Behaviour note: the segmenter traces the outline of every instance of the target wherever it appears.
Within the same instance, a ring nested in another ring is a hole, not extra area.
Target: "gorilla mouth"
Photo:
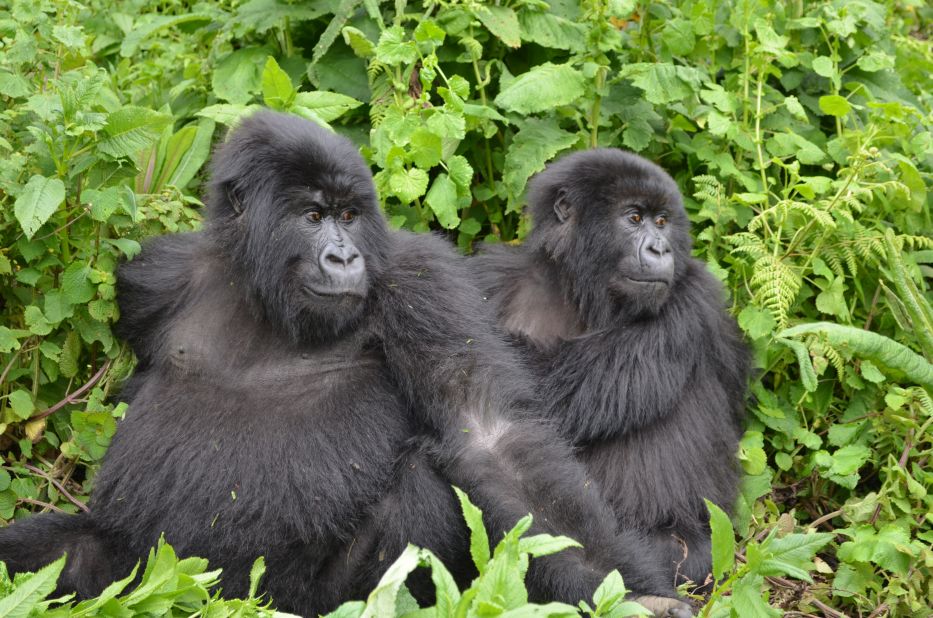
[[[353,298],[356,300],[360,300],[364,297],[359,291],[351,289],[318,289],[307,285],[301,286],[310,297],[331,300],[342,300],[348,298]]]
[[[668,279],[647,277],[639,278],[625,276],[624,279],[630,282],[637,284],[654,284],[661,285],[666,287],[670,285],[670,281]]]

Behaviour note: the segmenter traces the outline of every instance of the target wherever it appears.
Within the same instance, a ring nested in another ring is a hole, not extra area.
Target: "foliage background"
[[[0,9],[0,397],[0,518],[7,521],[41,510],[83,510],[97,468],[125,406],[109,402],[134,362],[124,345],[113,338],[115,264],[136,254],[144,237],[198,227],[203,164],[225,128],[260,104],[328,124],[357,142],[373,168],[385,211],[394,226],[441,231],[468,253],[477,241],[520,241],[529,226],[522,212],[525,181],[558,153],[597,145],[626,147],[662,164],[681,185],[697,239],[695,252],[724,281],[760,366],[740,457],[747,476],[733,520],[713,518],[721,582],[703,608],[706,615],[925,616],[933,604],[931,436],[933,361],[933,231],[929,192],[933,167],[931,7],[916,0],[727,1],[529,0],[478,1],[270,0],[187,2],[180,0],[14,0]]]

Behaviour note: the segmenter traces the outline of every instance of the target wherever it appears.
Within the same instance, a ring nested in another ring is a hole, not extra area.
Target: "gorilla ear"
[[[562,223],[566,221],[569,217],[572,204],[569,199],[564,188],[560,188],[553,205],[554,212],[559,222]]]

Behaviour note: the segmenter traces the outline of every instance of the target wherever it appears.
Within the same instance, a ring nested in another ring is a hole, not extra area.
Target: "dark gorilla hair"
[[[315,616],[342,601],[365,596],[408,542],[432,549],[464,584],[473,575],[465,526],[450,484],[460,485],[483,510],[493,539],[531,511],[537,531],[576,537],[586,547],[532,560],[528,583],[533,599],[588,599],[606,572],[619,567],[628,586],[655,608],[680,617],[689,614],[658,566],[645,558],[655,550],[643,534],[616,530],[609,507],[585,481],[583,469],[552,430],[527,416],[538,405],[516,355],[494,332],[494,323],[462,259],[439,237],[390,231],[378,206],[369,169],[350,142],[302,119],[263,111],[244,121],[215,152],[205,230],[150,239],[139,256],[118,269],[119,334],[130,343],[140,362],[122,394],[129,405],[96,478],[88,515],[43,514],[0,530],[0,557],[13,572],[35,569],[69,552],[59,591],[95,596],[112,580],[126,575],[163,533],[180,555],[200,555],[222,569],[225,595],[247,594],[249,566],[263,554],[269,571],[263,586],[280,609]],[[429,595],[431,586],[412,582],[416,596]]]
[[[635,155],[616,149],[597,149],[571,154],[552,164],[530,182],[529,199],[535,225],[523,247],[489,247],[470,263],[498,315],[500,325],[535,371],[545,405],[542,416],[577,448],[578,457],[612,506],[620,529],[637,529],[662,542],[654,560],[668,568],[670,581],[704,583],[711,566],[706,498],[728,510],[733,504],[739,482],[735,454],[742,431],[750,355],[735,322],[725,310],[723,289],[701,262],[691,257],[690,225],[674,180],[659,167]]]

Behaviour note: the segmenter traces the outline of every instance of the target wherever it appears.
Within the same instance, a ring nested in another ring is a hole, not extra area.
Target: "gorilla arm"
[[[672,584],[663,576],[649,542],[637,534],[616,533],[612,513],[577,464],[569,447],[546,424],[525,419],[524,411],[534,404],[524,372],[516,369],[520,361],[498,337],[478,289],[473,286],[464,264],[440,238],[401,234],[396,246],[406,248],[403,255],[396,254],[377,297],[386,357],[400,388],[421,416],[420,421],[439,438],[440,463],[450,481],[462,488],[483,508],[494,539],[499,537],[522,516],[532,512],[537,531],[570,536],[583,544],[584,550],[571,550],[532,561],[529,579],[532,596],[574,602],[589,598],[607,572],[618,567],[630,589],[641,595],[675,596]],[[679,608],[680,602],[665,598]]]

